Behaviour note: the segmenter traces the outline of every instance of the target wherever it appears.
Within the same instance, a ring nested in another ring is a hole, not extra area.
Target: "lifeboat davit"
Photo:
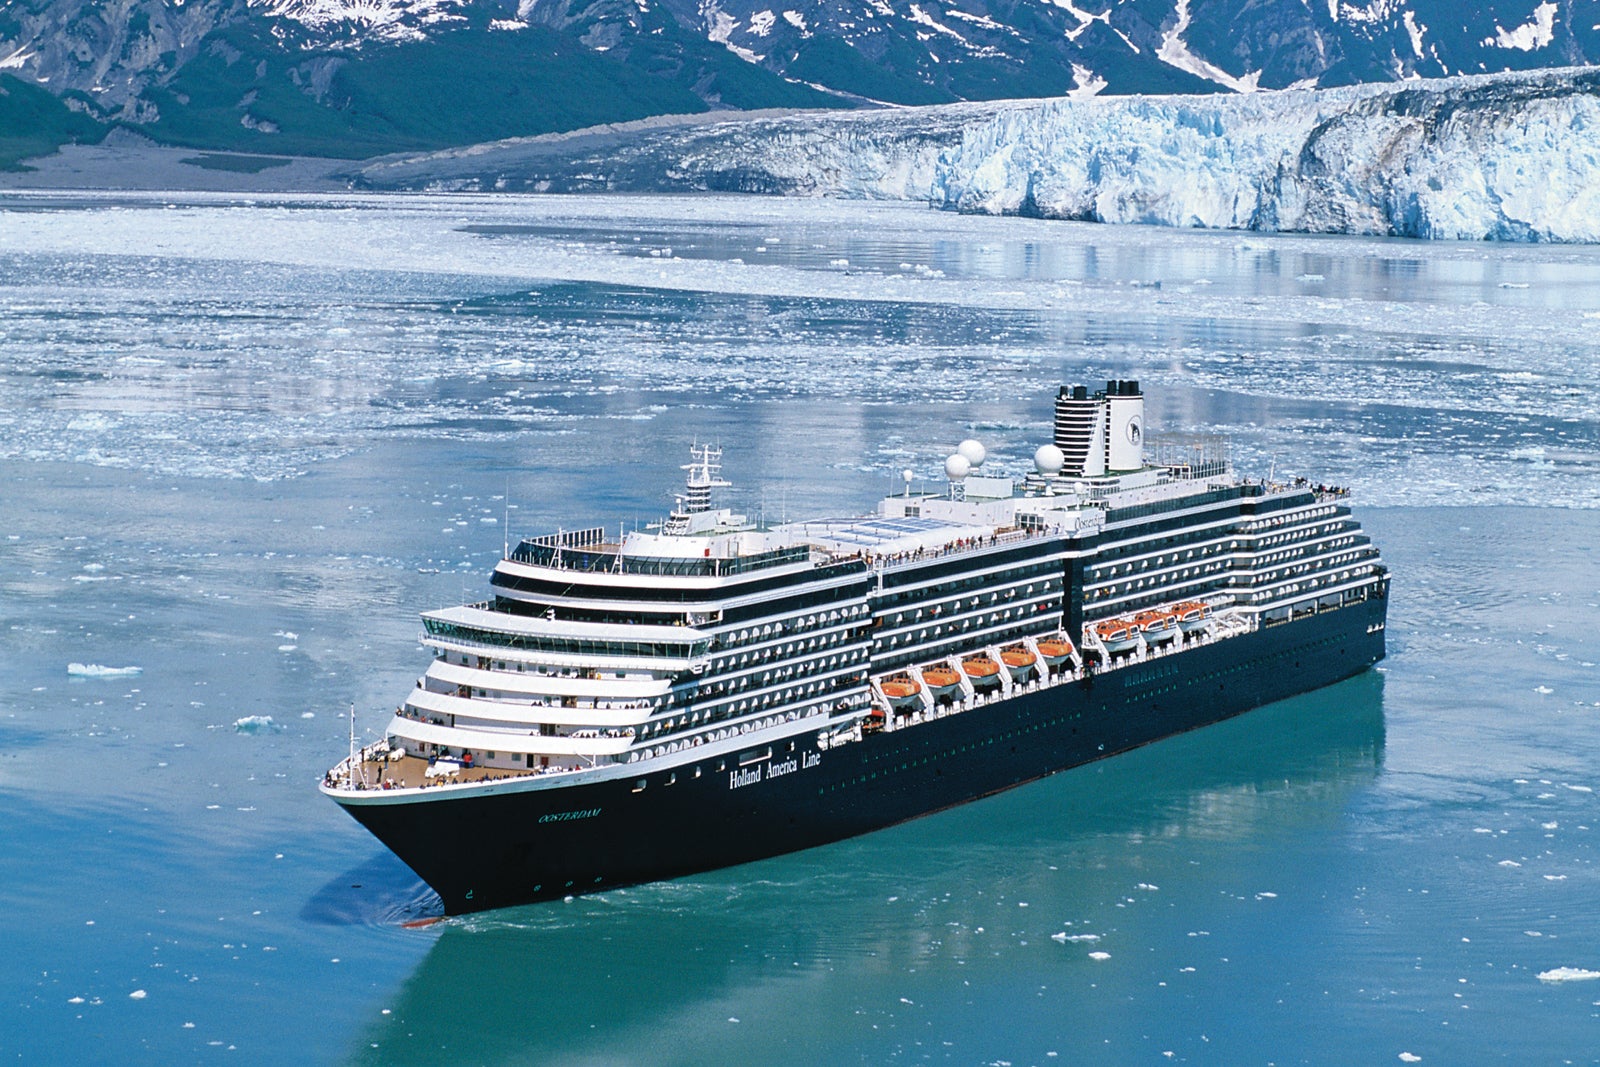
[[[951,699],[960,692],[960,675],[946,664],[940,664],[922,670],[922,677],[935,701]]]
[[[1180,629],[1185,633],[1192,633],[1206,629],[1209,625],[1211,612],[1210,606],[1202,602],[1193,601],[1177,604],[1174,609]]]
[[[1098,639],[1108,652],[1115,653],[1129,649],[1137,645],[1142,629],[1140,625],[1130,620],[1120,617],[1096,622],[1093,628]]]
[[[922,687],[917,681],[906,674],[900,674],[883,681],[880,686],[885,697],[896,711],[914,707],[917,703]]]
[[[1052,671],[1057,671],[1065,665],[1073,653],[1073,644],[1064,637],[1052,637],[1037,641],[1036,645],[1048,668]]]
[[[1163,644],[1175,638],[1180,633],[1176,612],[1169,610],[1147,610],[1134,615],[1133,623],[1141,630],[1146,641],[1152,644]]]
[[[1016,682],[1025,682],[1033,671],[1038,656],[1019,645],[1001,651],[1001,661]]]
[[[988,655],[982,653],[964,658],[961,667],[971,681],[974,689],[981,690],[992,688],[1000,684],[1000,665]]]

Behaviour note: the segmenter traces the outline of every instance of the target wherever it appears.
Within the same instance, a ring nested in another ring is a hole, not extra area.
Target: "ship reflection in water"
[[[845,842],[682,880],[443,921],[434,947],[348,1056],[353,1062],[632,1062],[727,1063],[732,1049],[766,1062],[840,1062],[862,1046],[862,1031],[899,1027],[906,1041],[964,1062],[1013,1052],[1019,1063],[1057,1051],[1063,1063],[1138,1039],[1141,1012],[1127,1010],[1128,998],[1150,998],[1149,971],[1169,970],[1172,984],[1211,968],[1240,935],[1273,940],[1273,931],[1193,930],[1188,897],[1215,891],[1222,899],[1211,914],[1265,909],[1327,871],[1284,871],[1281,856],[1348,852],[1350,800],[1375,782],[1384,753],[1383,673],[1370,671],[1343,683],[965,806]],[[1009,1046],[1005,1021],[1018,1013],[1056,1015],[1057,1044],[1035,1050]],[[1101,956],[1139,956],[1141,988],[1120,988]],[[401,878],[370,890],[373,904],[407,895]],[[1147,966],[1152,955],[1174,959],[1171,968]],[[1164,891],[1183,885],[1185,901]]]

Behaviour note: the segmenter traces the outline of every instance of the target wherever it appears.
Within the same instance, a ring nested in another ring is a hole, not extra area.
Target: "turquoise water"
[[[11,926],[0,968],[0,1056],[17,1062],[486,1063],[1588,1063],[1599,1057],[1600,934],[1594,843],[1600,828],[1600,381],[1594,341],[1600,266],[1593,251],[1197,234],[961,218],[896,207],[729,200],[418,198],[34,200],[0,199],[0,842],[0,899]],[[1348,484],[1395,574],[1388,661],[1369,675],[1130,755],[858,840],[692,879],[408,928],[438,906],[401,864],[314,790],[346,748],[349,707],[368,736],[424,666],[415,611],[476,597],[506,538],[585,521],[651,521],[667,510],[691,441],[720,440],[737,506],[770,518],[864,508],[908,466],[930,481],[956,440],[976,435],[1015,469],[1043,439],[1055,384],[1138,376],[1155,430],[1226,429],[1240,467]],[[69,675],[71,662],[140,672]]]

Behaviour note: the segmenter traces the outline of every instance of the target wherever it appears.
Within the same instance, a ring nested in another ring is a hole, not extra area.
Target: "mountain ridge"
[[[1582,14],[1582,0],[1491,0],[1464,13],[1456,0],[803,0],[774,5],[764,0],[73,0],[8,0],[0,5],[0,74],[53,95],[61,105],[48,127],[59,144],[124,124],[161,143],[213,149],[355,157],[575,129],[660,114],[733,109],[930,104],[1023,97],[1201,93],[1396,81],[1416,77],[1587,63],[1600,57],[1600,25]],[[0,156],[37,145],[0,107]]]

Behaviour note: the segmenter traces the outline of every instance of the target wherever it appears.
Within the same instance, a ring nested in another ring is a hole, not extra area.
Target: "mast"
[[[691,516],[711,511],[711,489],[731,486],[720,475],[721,449],[708,444],[704,446],[691,445],[692,462],[680,468],[688,472],[685,493],[676,497],[677,504],[662,527],[664,534],[685,534],[691,529]]]
[[[360,766],[360,782],[364,788],[367,784],[367,779],[364,764],[358,760],[358,753],[356,737],[356,711],[353,701],[350,706],[349,722],[350,778],[352,786],[356,778],[356,769]]]

